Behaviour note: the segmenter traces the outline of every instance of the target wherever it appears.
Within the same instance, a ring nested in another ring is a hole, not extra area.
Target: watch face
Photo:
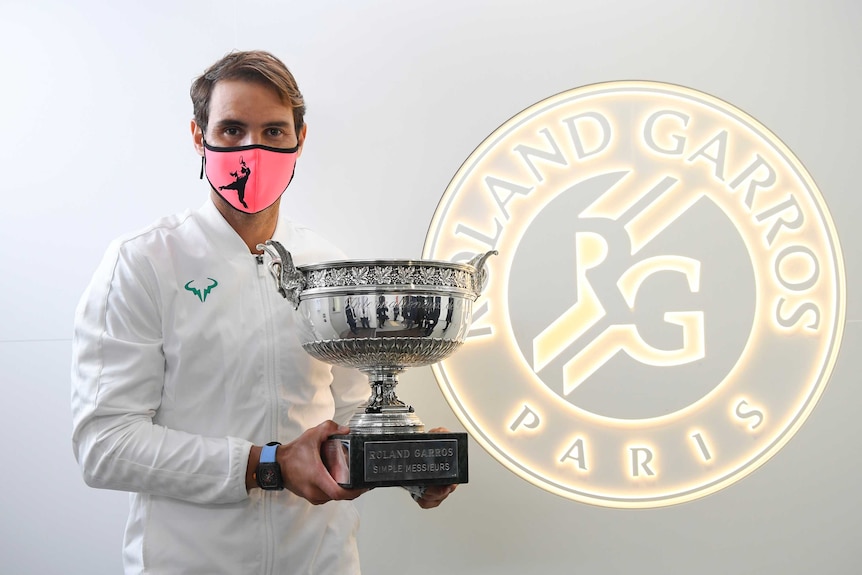
[[[275,463],[269,463],[267,464],[261,464],[258,469],[257,474],[258,484],[265,489],[281,489],[281,479],[279,470]]]
[[[276,482],[276,474],[274,469],[270,468],[262,469],[261,478],[261,483],[268,485],[274,485]]]

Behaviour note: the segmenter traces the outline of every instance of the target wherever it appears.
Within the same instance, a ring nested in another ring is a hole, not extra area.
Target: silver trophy
[[[338,483],[346,487],[410,486],[461,483],[467,482],[467,433],[425,433],[424,426],[412,407],[399,400],[395,392],[399,374],[409,367],[424,366],[443,360],[463,344],[472,316],[472,303],[480,296],[485,279],[484,262],[497,251],[480,254],[467,263],[453,263],[431,260],[350,260],[295,266],[290,253],[278,242],[271,240],[256,246],[270,255],[269,267],[280,293],[295,306],[301,318],[300,342],[307,353],[329,364],[355,368],[366,374],[372,391],[368,400],[357,408],[349,423],[350,434],[332,436],[323,448],[323,460]]]

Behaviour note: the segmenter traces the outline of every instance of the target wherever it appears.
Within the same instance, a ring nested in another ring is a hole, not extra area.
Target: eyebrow
[[[221,128],[229,126],[248,127],[247,123],[237,119],[224,118],[214,124],[214,128]],[[293,123],[289,121],[278,120],[264,123],[264,127],[268,127],[289,128],[293,126]]]
[[[227,118],[220,120],[213,124],[213,127],[218,128],[229,126],[235,126],[246,127],[247,125],[246,123],[238,120]]]

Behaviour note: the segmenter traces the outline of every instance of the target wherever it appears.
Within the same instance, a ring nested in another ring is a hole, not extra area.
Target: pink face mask
[[[205,171],[207,179],[215,191],[233,207],[239,211],[252,214],[259,212],[273,205],[286,189],[293,177],[299,146],[287,149],[258,145],[227,147],[213,147],[204,142],[204,155],[201,178]]]

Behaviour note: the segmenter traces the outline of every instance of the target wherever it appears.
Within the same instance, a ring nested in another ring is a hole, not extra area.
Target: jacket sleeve
[[[333,419],[337,424],[347,425],[356,408],[370,397],[371,389],[367,377],[356,369],[333,366],[332,371],[333,378],[331,387],[335,403],[335,413]]]
[[[245,477],[251,442],[231,437],[205,437],[153,424],[153,418],[160,405],[164,385],[165,359],[162,348],[160,300],[156,276],[150,263],[118,242],[109,250],[80,301],[76,314],[73,341],[72,384],[73,450],[87,484],[94,487],[162,495],[198,503],[228,503],[246,499]]]

